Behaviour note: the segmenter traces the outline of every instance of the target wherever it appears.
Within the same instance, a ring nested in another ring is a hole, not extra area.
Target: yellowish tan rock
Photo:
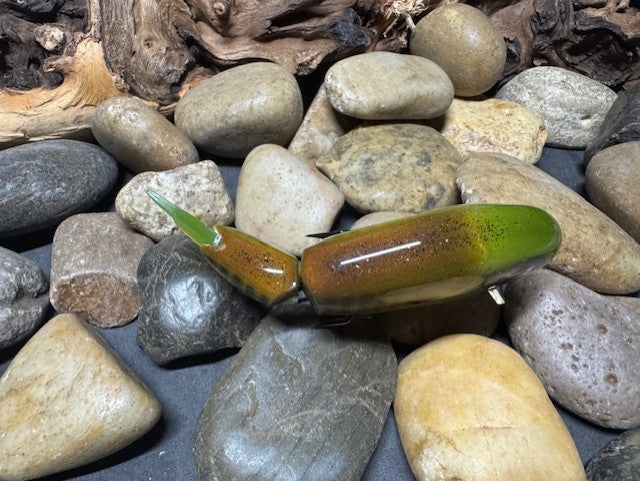
[[[539,160],[548,134],[542,117],[530,110],[515,103],[496,99],[478,100],[464,100],[455,98],[449,108],[439,120],[442,124],[433,124],[463,155],[475,152],[494,152],[506,154],[517,158],[527,163],[534,164]]]
[[[157,400],[124,365],[98,335],[83,321],[71,314],[61,314],[47,322],[18,353],[0,380],[0,480],[15,481],[32,479],[84,465],[119,450],[145,434],[160,418],[160,406]]]
[[[515,351],[498,341],[471,334],[461,334],[440,338],[415,351],[402,361],[399,367],[394,410],[403,447],[410,465],[418,481],[584,481],[586,477],[580,458],[570,434],[535,374]]]
[[[508,156],[497,154],[472,154],[458,170],[456,182],[461,192],[462,200],[466,203],[488,203],[533,205],[545,210],[555,218],[562,230],[562,240],[560,248],[549,264],[549,267],[600,293],[613,294],[630,294],[640,289],[640,245],[627,233],[608,217],[574,191],[535,166],[528,165]]]

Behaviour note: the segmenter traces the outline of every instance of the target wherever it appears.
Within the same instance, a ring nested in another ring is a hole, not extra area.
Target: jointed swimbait
[[[153,191],[147,191],[151,198],[172,217],[181,230],[197,243],[216,269],[243,293],[269,307],[296,295],[301,286],[316,312],[323,315],[339,315],[362,314],[399,309],[455,298],[484,287],[491,287],[512,277],[544,265],[554,255],[560,244],[561,236],[559,226],[549,214],[537,207],[512,205],[458,205],[430,211],[405,218],[334,235],[305,250],[299,263],[297,258],[237,229],[222,225],[211,228]]]

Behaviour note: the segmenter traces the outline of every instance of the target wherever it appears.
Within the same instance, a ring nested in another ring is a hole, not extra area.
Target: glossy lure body
[[[173,218],[181,229],[198,244],[216,269],[242,292],[269,307],[295,295],[301,287],[317,313],[331,315],[363,314],[398,309],[455,298],[498,283],[546,264],[559,248],[561,237],[560,230],[554,219],[543,210],[529,206],[501,205],[460,205],[442,208],[409,217],[334,235],[305,250],[300,262],[295,257],[234,228],[218,225],[211,228],[157,194],[149,192],[150,196]]]

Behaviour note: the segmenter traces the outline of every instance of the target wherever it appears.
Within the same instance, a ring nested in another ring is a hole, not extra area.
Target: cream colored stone
[[[86,464],[120,450],[149,431],[160,417],[160,406],[157,400],[92,329],[77,317],[70,314],[63,314],[55,317],[45,324],[18,353],[0,380],[0,480],[15,481],[33,479]]]
[[[355,125],[355,120],[347,117],[334,110],[329,101],[324,83],[318,91],[308,109],[300,126],[290,144],[288,149],[300,159],[314,166],[317,160],[329,152],[339,137],[346,133],[347,129]]]
[[[399,219],[407,217],[413,215],[412,213],[392,211],[381,211],[377,212],[373,212],[365,215],[356,220],[351,227],[351,229],[359,228]]]
[[[403,447],[410,465],[418,481],[453,480],[476,481],[584,481],[586,476],[573,440],[537,377],[516,352],[498,341],[471,334],[461,334],[440,338],[415,351],[403,360],[399,367],[394,410]]]
[[[528,109],[515,103],[494,99],[488,99],[483,101],[454,99],[451,105],[442,117],[437,120],[442,123],[433,125],[463,154],[478,152],[494,152],[506,154],[517,158],[527,163],[534,164],[539,160],[548,134],[542,117]]]
[[[136,176],[120,190],[115,201],[116,212],[135,229],[157,241],[181,231],[175,223],[145,192],[150,189],[161,195],[196,217],[209,226],[217,224],[230,225],[234,219],[234,208],[218,166],[212,161],[206,160],[194,164],[163,172],[145,172]]]
[[[544,209],[556,219],[562,231],[562,243],[557,253],[549,263],[549,267],[598,292],[612,294],[627,294],[640,290],[640,245],[608,217],[575,192],[540,169],[507,156],[496,154],[472,154],[458,170],[457,182],[464,203],[488,203],[532,205]]]
[[[453,86],[448,76],[435,62],[422,57],[382,51],[375,51],[349,57],[334,64],[326,73],[325,84],[330,103],[338,112],[360,119],[377,120],[426,119],[441,115],[450,106],[454,93]]]
[[[317,170],[295,156],[286,149],[276,145],[267,144],[255,148],[248,156],[243,164],[238,182],[236,205],[236,227],[294,255],[301,255],[303,250],[319,240],[307,236],[307,234],[329,231],[344,202],[344,196],[337,187]]]

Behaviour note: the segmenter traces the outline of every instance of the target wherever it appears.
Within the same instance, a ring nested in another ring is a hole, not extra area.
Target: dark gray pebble
[[[48,295],[48,282],[41,270],[34,262],[14,252],[0,247],[0,349],[18,342],[30,335],[41,323],[45,315],[49,304]]]
[[[89,143],[71,140],[52,140],[36,142],[7,149],[0,153],[0,233],[0,237],[5,237],[25,234],[56,225],[69,216],[87,210],[99,201],[111,189],[117,177],[118,169],[115,161],[105,150]]]
[[[394,393],[396,373],[396,358],[388,342],[368,340],[333,330],[286,325],[272,317],[266,317],[261,322],[214,389],[198,420],[195,448],[197,471],[201,481],[267,480],[328,481],[359,481],[379,439]]]
[[[640,480],[640,428],[627,432],[610,442],[587,463],[586,468],[587,477],[588,481],[636,481]]]
[[[173,235],[164,239],[146,252],[139,263],[137,275],[141,294],[141,307],[138,322],[138,343],[156,364],[163,364],[182,357],[211,352],[225,348],[242,346],[262,316],[258,306],[242,294],[215,271],[193,241],[182,235]]]

